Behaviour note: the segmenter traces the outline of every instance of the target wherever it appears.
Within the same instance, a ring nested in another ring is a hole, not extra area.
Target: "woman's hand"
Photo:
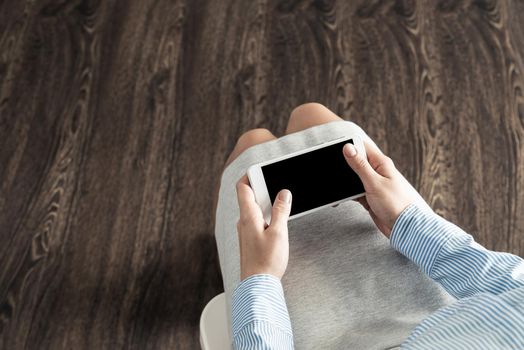
[[[240,213],[240,217],[237,223],[240,251],[241,280],[256,274],[269,274],[281,279],[287,267],[289,254],[288,230],[287,223],[291,208],[291,191],[282,189],[278,194],[272,208],[270,225],[266,224],[260,206],[256,203],[254,193],[249,184],[248,178],[245,174],[238,182],[236,187]]]
[[[369,137],[365,137],[364,141],[367,157],[359,153],[353,144],[346,144],[343,148],[344,155],[349,165],[358,175],[363,183],[367,196],[357,199],[368,211],[371,217],[379,229],[385,236],[389,238],[391,231],[396,220],[404,209],[411,204],[416,202],[427,208],[430,208],[419,194],[396,168],[391,158],[387,157]]]

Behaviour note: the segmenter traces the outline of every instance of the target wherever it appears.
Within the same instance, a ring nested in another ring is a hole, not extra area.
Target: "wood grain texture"
[[[199,315],[207,301],[223,290],[214,239],[214,197],[224,162],[241,132],[263,126],[282,136],[290,111],[301,102],[320,101],[346,119],[359,123],[391,157],[437,212],[464,228],[488,248],[524,255],[524,2],[515,0],[483,1],[304,0],[300,1],[240,0],[77,1],[0,1],[0,349],[197,349]]]

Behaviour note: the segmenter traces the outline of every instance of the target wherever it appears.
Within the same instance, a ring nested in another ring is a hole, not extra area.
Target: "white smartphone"
[[[344,157],[342,149],[346,143],[353,143],[360,154],[366,155],[362,139],[358,134],[345,136],[299,151],[267,161],[250,166],[247,171],[248,178],[255,195],[255,199],[261,208],[266,222],[270,224],[272,204],[281,189],[289,189],[292,193],[292,205],[289,220],[302,216],[328,206],[332,206],[345,201],[359,197],[364,196],[364,187],[359,177],[350,167]]]

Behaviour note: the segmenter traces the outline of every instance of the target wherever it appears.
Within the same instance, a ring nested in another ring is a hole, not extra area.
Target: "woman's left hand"
[[[269,274],[281,279],[287,268],[289,253],[288,228],[287,224],[291,209],[291,191],[284,189],[279,192],[273,204],[270,225],[266,224],[260,206],[256,203],[254,193],[249,184],[248,178],[245,174],[237,183],[236,187],[240,214],[237,224],[240,252],[241,281],[254,274]]]

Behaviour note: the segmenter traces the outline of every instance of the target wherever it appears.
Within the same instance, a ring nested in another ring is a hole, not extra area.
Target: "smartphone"
[[[360,179],[347,163],[343,154],[343,146],[347,143],[353,143],[360,154],[366,154],[362,139],[358,134],[346,136],[280,157],[250,166],[247,171],[248,178],[255,195],[255,199],[261,208],[266,222],[270,224],[272,204],[280,190],[287,189],[292,192],[292,205],[289,220],[308,214],[325,207],[331,206],[352,199],[364,196],[364,187]]]

